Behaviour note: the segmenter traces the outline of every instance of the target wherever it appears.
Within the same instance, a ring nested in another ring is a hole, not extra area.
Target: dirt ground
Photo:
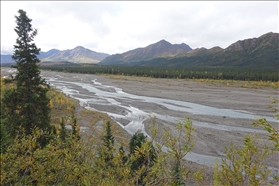
[[[124,92],[130,93],[138,95],[173,99],[190,102],[223,109],[230,109],[239,110],[252,113],[256,115],[274,117],[275,113],[269,108],[272,102],[271,97],[278,99],[278,89],[267,87],[246,88],[242,86],[247,82],[233,81],[208,81],[177,79],[159,79],[144,77],[117,76],[107,75],[105,76],[96,76],[99,82],[103,84],[114,86],[122,88]],[[224,157],[225,147],[229,145],[232,141],[237,146],[242,145],[247,134],[247,132],[224,131],[200,127],[195,127],[195,139],[196,143],[193,151],[197,153],[222,157]],[[192,120],[219,124],[231,126],[235,126],[249,128],[256,128],[250,124],[256,120],[247,119],[229,118],[225,117],[197,115],[186,113],[172,113],[170,114],[188,117]],[[268,164],[274,165],[274,162],[279,162],[279,157],[278,154],[272,157]],[[268,140],[260,140],[261,145],[268,143]],[[274,127],[278,128],[278,122],[271,122]],[[261,134],[262,138],[267,139],[267,135]],[[274,107],[278,109],[278,105],[273,105]],[[168,109],[166,112],[171,113]],[[153,108],[155,110],[161,108]]]
[[[246,112],[250,112],[257,115],[261,115],[273,117],[274,113],[269,107],[272,101],[271,97],[278,98],[278,88],[274,88],[261,86],[249,88],[245,85],[252,82],[224,81],[207,81],[183,79],[159,79],[143,77],[114,76],[110,75],[90,75],[90,79],[96,79],[103,84],[122,88],[124,92],[138,95],[172,99],[190,102],[223,109],[228,109],[241,110]],[[195,145],[193,152],[201,154],[214,156],[224,158],[225,148],[227,146],[232,142],[237,146],[241,146],[243,144],[245,136],[249,133],[245,132],[225,131],[212,129],[201,127],[196,127],[194,135]],[[250,128],[256,128],[250,124],[254,121],[253,120],[232,118],[213,116],[207,116],[184,113],[177,113],[173,112],[172,115],[181,117],[185,116],[193,120],[218,124]],[[279,153],[269,157],[266,164],[274,167],[274,165],[278,167],[275,162],[279,162]],[[263,138],[256,142],[260,145],[268,144],[267,135],[262,133],[259,138]],[[201,166],[195,163],[189,162],[187,163],[196,168]],[[212,169],[208,167],[205,167],[207,173],[212,174]],[[272,125],[278,129],[278,122],[272,122]],[[3,77],[7,72],[1,69],[1,76]],[[153,107],[154,110],[162,108]],[[274,105],[278,110],[278,105]],[[166,112],[170,112],[168,109]]]
[[[271,96],[278,99],[278,90],[270,87],[258,87],[246,88],[244,85],[248,82],[232,81],[204,81],[196,80],[174,79],[159,79],[143,77],[135,77],[104,75],[94,75],[95,78],[104,85],[109,85],[118,87],[123,89],[124,92],[144,96],[174,99],[177,100],[190,102],[223,109],[228,109],[239,110],[252,113],[256,115],[274,117],[274,113],[269,107],[272,102]],[[244,142],[244,138],[247,136],[248,132],[230,131],[225,131],[212,129],[201,127],[195,127],[194,137],[195,145],[192,152],[224,158],[225,158],[225,147],[228,147],[232,142],[237,147],[242,146]],[[249,128],[256,128],[251,125],[254,120],[223,117],[198,115],[186,113],[182,113],[166,110],[171,116],[188,117],[192,120],[211,123]],[[187,162],[187,165],[193,169],[204,168],[205,174],[208,175],[212,175],[213,173],[212,167],[203,166],[193,162]],[[272,156],[268,157],[266,162],[268,166],[277,167],[278,169],[279,161],[279,153],[277,153]],[[269,143],[268,138],[266,134],[260,134],[259,138],[261,139],[256,140],[258,145],[262,146]],[[271,122],[273,126],[279,129],[278,122]],[[207,176],[207,182],[212,181],[212,176]],[[151,109],[166,109],[164,108],[159,108],[154,105]],[[148,132],[148,121],[145,128]],[[274,107],[278,109],[278,105],[273,105]],[[159,123],[163,121],[158,120]],[[255,137],[257,135],[252,133]]]

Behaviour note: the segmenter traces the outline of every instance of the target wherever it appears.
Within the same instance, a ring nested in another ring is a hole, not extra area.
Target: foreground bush
[[[80,135],[67,132],[66,138],[62,138],[58,135],[52,139],[48,145],[43,148],[39,145],[38,141],[45,133],[41,130],[37,129],[33,130],[32,135],[17,136],[14,140],[13,144],[8,147],[5,153],[1,154],[1,185],[12,185],[16,184],[23,185],[28,185],[32,184],[39,185],[55,185],[59,184],[64,185],[173,185],[177,185],[186,182],[187,177],[184,173],[185,168],[182,163],[182,158],[190,149],[191,144],[188,140],[191,138],[192,132],[187,133],[187,128],[192,126],[190,120],[186,120],[178,125],[181,134],[185,134],[187,140],[183,140],[182,136],[173,139],[170,134],[166,133],[165,136],[172,139],[171,143],[178,147],[182,147],[182,149],[169,148],[168,152],[163,152],[160,144],[155,142],[153,138],[141,140],[135,143],[131,141],[131,145],[132,152],[126,153],[123,147],[116,149],[113,142],[113,137],[110,132],[110,126],[108,123],[102,144],[97,143],[93,140],[91,146],[85,146],[84,142],[77,137]],[[137,134],[139,137],[143,134]],[[177,157],[176,154],[182,154]]]
[[[84,141],[80,140],[78,130],[67,130],[63,127],[52,137],[48,145],[44,147],[40,146],[39,139],[46,133],[36,127],[33,131],[31,135],[23,135],[17,136],[1,155],[1,185],[187,185],[191,180],[195,180],[196,185],[209,185],[212,183],[204,183],[204,177],[202,170],[196,171],[191,171],[191,167],[186,167],[183,158],[191,150],[194,145],[193,136],[194,129],[190,120],[186,119],[177,123],[175,132],[165,127],[163,135],[157,136],[158,127],[156,127],[155,119],[151,128],[150,136],[148,137],[141,133],[137,133],[131,138],[129,148],[117,147],[110,129],[111,123],[107,122],[103,137],[99,139],[92,139],[91,144],[87,146]],[[235,185],[239,186],[258,185],[276,185],[278,182],[278,174],[272,175],[265,164],[266,157],[275,152],[278,152],[278,131],[263,118],[254,124],[262,127],[269,132],[270,139],[273,143],[274,147],[259,147],[254,144],[256,139],[251,135],[246,136],[242,147],[237,148],[232,145],[226,149],[227,158],[222,161],[220,166],[216,163],[214,170],[213,185]],[[75,129],[74,123],[72,128]],[[272,180],[268,179],[273,176]]]

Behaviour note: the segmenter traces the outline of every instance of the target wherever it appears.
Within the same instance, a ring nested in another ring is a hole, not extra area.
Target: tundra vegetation
[[[136,133],[130,138],[129,143],[122,143],[116,139],[112,124],[109,119],[103,121],[103,131],[100,136],[90,136],[90,138],[82,139],[82,133],[75,114],[77,110],[75,101],[56,91],[48,88],[43,79],[39,79],[40,72],[37,68],[35,55],[37,51],[32,43],[33,50],[25,50],[27,47],[17,48],[25,55],[31,54],[27,59],[20,57],[17,65],[18,73],[15,79],[1,79],[1,180],[0,185],[184,185],[191,183],[198,185],[241,185],[245,186],[252,185],[274,185],[279,183],[279,176],[269,171],[264,163],[266,157],[279,150],[279,132],[263,118],[252,124],[267,130],[272,146],[257,147],[255,141],[261,138],[249,135],[245,138],[243,146],[237,148],[232,144],[226,151],[227,158],[222,161],[220,166],[217,161],[214,167],[214,173],[210,183],[206,179],[203,170],[193,170],[185,164],[183,158],[194,146],[193,136],[194,128],[190,119],[186,118],[176,124],[175,132],[165,127],[162,135],[158,135],[158,125],[155,118],[151,118],[149,137],[142,133]],[[19,10],[20,17],[25,18],[17,22],[21,26],[26,20],[28,28],[23,31],[30,31],[31,21],[23,10]],[[37,100],[33,102],[24,101],[26,95],[18,96],[27,90],[32,92],[30,99]],[[39,83],[26,88],[28,81],[34,81]],[[36,112],[36,108],[45,107],[45,113]],[[36,34],[32,33],[24,36],[27,41]],[[26,109],[31,107],[34,112],[28,115]],[[278,120],[278,110],[272,107],[276,115]],[[12,94],[17,95],[9,98],[10,104],[7,98]],[[27,61],[31,62],[33,58],[35,62],[29,65]],[[278,105],[278,100],[274,99],[274,103]],[[39,103],[42,105],[32,105],[32,103]],[[15,107],[14,113],[9,112]],[[29,72],[30,68],[33,73]]]

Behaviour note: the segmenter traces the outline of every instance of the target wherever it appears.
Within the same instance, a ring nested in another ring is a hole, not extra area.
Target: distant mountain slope
[[[210,49],[202,48],[198,48],[193,50],[187,45],[183,43],[181,44],[172,44],[164,40],[158,42],[147,46],[148,47],[134,49],[121,54],[117,54],[109,56],[108,54],[95,52],[80,46],[70,50],[60,51],[56,49],[53,49],[47,52],[41,52],[39,56],[40,61],[58,62],[65,61],[77,63],[91,63],[103,65],[128,65],[170,67],[193,67],[197,68],[204,67],[220,68],[225,67],[250,68],[274,68],[279,69],[279,34],[270,32],[256,38],[252,38],[238,41],[223,49],[217,46]],[[11,55],[1,55],[1,64],[9,63],[13,62]]]
[[[165,57],[159,57],[148,60],[143,59],[131,64],[135,65],[144,66],[156,66],[163,67],[161,66],[172,67],[193,67],[197,68],[202,67],[211,67],[218,68],[222,67],[251,68],[275,68],[279,69],[279,41],[278,43],[279,34],[270,32],[259,37],[250,39],[240,40],[223,49],[219,47],[214,47],[210,49],[202,48],[195,49],[187,52],[182,52],[177,54],[173,56]],[[121,61],[114,61],[110,61],[116,64],[121,64]],[[107,64],[102,62],[108,60],[106,59],[102,61],[101,60],[100,64]]]
[[[45,58],[52,55],[57,53],[61,51],[58,50],[56,49],[52,49],[46,52],[42,52],[42,50],[38,56],[39,59],[42,60],[40,59]],[[1,55],[1,64],[10,63],[14,63],[16,62],[12,59],[12,55]]]
[[[192,49],[187,45],[183,43],[181,44],[174,44],[174,45],[164,40],[162,40],[158,42],[147,46],[143,48],[139,48],[125,52],[126,53],[112,55],[106,58],[99,63],[99,64],[103,65],[107,65],[111,64],[115,65],[116,64],[126,64],[149,60],[156,58],[163,57],[169,57],[177,55],[181,53],[191,51]]]
[[[1,55],[1,64],[10,63],[14,63],[14,61],[11,56],[13,55]]]
[[[106,57],[110,55],[105,53],[100,53],[92,51],[81,46],[79,46],[75,48],[70,50],[66,50],[60,51],[56,49],[52,49],[46,52],[41,52],[38,56],[39,59],[43,62],[47,61],[50,62],[55,62],[66,61],[76,63],[97,63]],[[13,55],[1,55],[1,64],[4,63],[14,63],[14,61],[11,56]]]
[[[78,46],[73,49],[69,50],[65,50],[57,52],[47,57],[41,59],[41,61],[65,61],[77,63],[97,63],[110,55],[105,53],[100,53],[93,51],[92,51],[81,46]]]
[[[46,58],[50,56],[58,53],[60,52],[62,52],[56,49],[52,49],[46,52],[42,52],[42,50],[38,56],[39,60],[40,59]]]
[[[240,40],[232,44],[221,52],[216,55],[218,59],[220,65],[242,66],[251,67],[277,67],[279,70],[279,34],[270,32],[261,36],[257,38],[248,39],[244,40]]]

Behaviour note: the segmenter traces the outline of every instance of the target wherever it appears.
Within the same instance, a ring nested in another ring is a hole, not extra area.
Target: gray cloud
[[[117,53],[121,53],[139,47],[144,47],[159,40],[164,39],[172,43],[180,43],[184,42],[194,48],[204,47],[209,48],[216,46],[224,48],[236,41],[259,36],[268,32],[278,32],[278,2],[267,2],[263,1],[247,2],[219,2],[169,1],[152,2],[148,1],[126,2],[97,2],[93,1],[77,2],[72,1],[66,2],[57,2],[53,1],[49,2],[11,2],[5,1],[1,3],[1,43],[2,47],[1,52],[13,51],[10,50],[15,43],[16,35],[12,33],[15,26],[14,16],[19,8],[24,9],[32,20],[33,27],[38,28],[39,33],[35,40],[36,44],[44,51],[54,48],[61,50],[74,48],[76,46],[81,45],[97,52],[104,52],[112,54]]]

